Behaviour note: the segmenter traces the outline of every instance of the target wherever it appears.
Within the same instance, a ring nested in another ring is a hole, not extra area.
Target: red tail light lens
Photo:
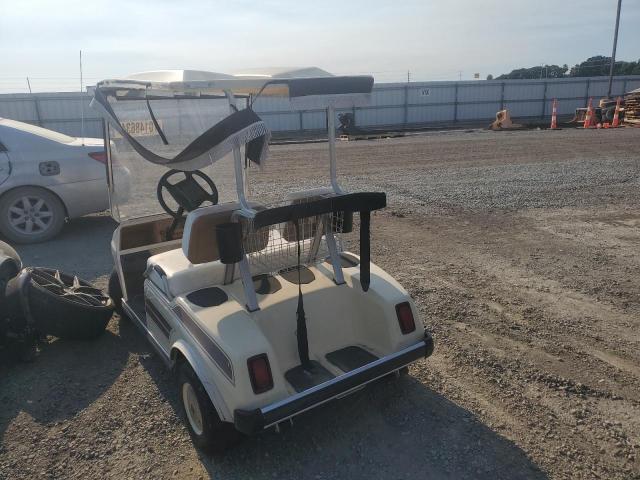
[[[413,315],[411,307],[408,302],[404,302],[396,305],[396,311],[399,324],[402,333],[407,334],[412,332],[416,329]]]
[[[101,163],[106,164],[107,158],[107,154],[103,151],[99,151],[101,152],[91,152],[87,154],[93,159]]]
[[[261,354],[253,357],[249,358],[247,362],[249,374],[253,391],[257,394],[265,392],[273,388],[273,380],[267,355],[265,354]]]

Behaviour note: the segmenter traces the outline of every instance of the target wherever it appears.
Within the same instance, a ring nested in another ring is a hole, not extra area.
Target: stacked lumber
[[[625,114],[624,119],[625,123],[640,124],[640,89],[637,89],[630,92],[625,95]]]

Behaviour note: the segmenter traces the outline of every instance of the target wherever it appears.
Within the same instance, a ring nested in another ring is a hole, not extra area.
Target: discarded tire
[[[114,309],[114,305],[111,299],[106,294],[89,283],[75,276],[64,273],[54,269],[42,268],[29,268],[30,281],[27,290],[27,295],[29,312],[37,328],[41,333],[67,339],[92,339],[103,333]]]
[[[7,243],[3,241],[0,241],[0,255],[8,257],[13,259],[18,266],[19,271],[22,267],[22,262],[20,257],[16,250]]]
[[[605,122],[612,123],[615,111],[615,106],[613,106],[602,110],[602,121]]]

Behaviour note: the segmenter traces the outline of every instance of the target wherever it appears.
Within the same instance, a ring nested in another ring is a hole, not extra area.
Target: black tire
[[[16,188],[4,194],[0,200],[0,232],[8,239],[16,243],[27,244],[43,242],[56,236],[61,230],[65,222],[66,214],[64,205],[56,195],[43,188],[27,186]],[[26,219],[23,223],[20,219]],[[20,213],[21,209],[24,213]]]
[[[66,339],[93,339],[103,333],[113,313],[114,305],[110,298],[104,293],[89,283],[74,276],[53,269],[41,268],[28,268],[30,277],[27,291],[28,307],[37,329],[42,333]]]
[[[113,302],[115,312],[121,317],[125,317],[124,311],[122,305],[122,290],[118,274],[115,268],[114,268],[110,276],[108,284],[108,292],[109,296]]]
[[[5,294],[5,290],[8,282],[17,276],[22,268],[21,258],[13,248],[5,242],[0,241],[0,315],[4,315],[6,299]]]
[[[602,110],[602,121],[605,122],[612,123],[615,111],[615,106],[614,106]]]
[[[19,270],[22,269],[22,263],[21,258],[15,249],[10,245],[6,242],[0,241],[0,254],[4,255],[13,259],[19,267]]]
[[[178,395],[183,416],[193,442],[196,447],[208,453],[220,454],[239,442],[242,436],[231,423],[221,421],[205,389],[190,365],[185,361],[178,366]],[[192,403],[186,398],[193,393],[197,403]],[[187,411],[196,407],[199,413]],[[194,421],[193,418],[198,418],[198,414],[201,421]],[[191,393],[185,393],[187,389],[191,389]]]

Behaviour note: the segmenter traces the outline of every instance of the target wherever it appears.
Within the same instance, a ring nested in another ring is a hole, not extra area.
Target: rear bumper
[[[246,434],[253,434],[297,415],[336,398],[348,394],[364,385],[399,369],[419,359],[430,356],[434,348],[433,339],[429,334],[425,334],[425,339],[396,353],[383,357],[369,364],[344,374],[334,379],[278,402],[253,410],[235,409],[234,414],[234,423],[237,430]]]

